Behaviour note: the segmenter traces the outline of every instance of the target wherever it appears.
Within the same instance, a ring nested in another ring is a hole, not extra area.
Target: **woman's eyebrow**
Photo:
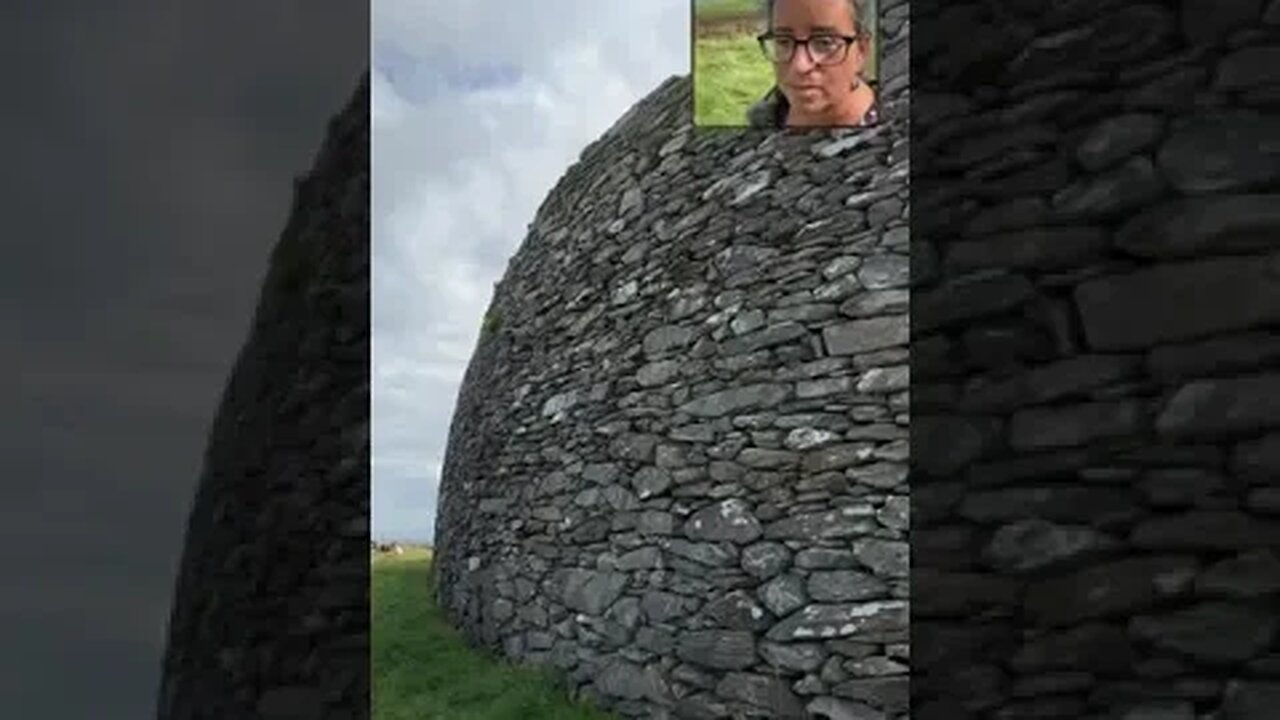
[[[835,35],[839,35],[842,31],[833,26],[819,25],[808,28],[811,35],[821,34],[826,35],[830,34]],[[795,35],[795,30],[788,26],[775,26],[773,32],[776,34],[784,34]]]

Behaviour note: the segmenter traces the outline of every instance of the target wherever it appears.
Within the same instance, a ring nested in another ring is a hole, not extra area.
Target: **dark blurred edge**
[[[965,1],[922,0],[912,3],[912,378],[912,707],[915,720],[990,718],[1254,719],[1279,717],[1280,471],[1280,194],[1280,2],[1273,0],[1130,2],[1117,0]]]
[[[212,718],[361,718],[369,716],[369,400],[370,366],[369,289],[369,76],[352,67],[348,78],[358,79],[344,107],[335,107],[312,169],[296,182],[292,210],[274,248],[250,332],[229,379],[210,433],[199,490],[192,507],[170,623],[158,709],[162,720]],[[352,41],[368,46],[368,5],[353,6],[349,26]]]

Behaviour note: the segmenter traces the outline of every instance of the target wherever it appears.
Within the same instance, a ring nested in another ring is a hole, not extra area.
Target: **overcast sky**
[[[457,390],[493,289],[547,192],[585,146],[670,75],[689,73],[688,0],[609,2],[598,0],[468,0],[376,0],[373,6],[374,286],[373,534],[380,539],[431,540],[439,473]]]
[[[3,261],[0,265],[0,327],[4,328],[0,449],[5,474],[0,486],[0,709],[7,718],[153,718],[164,636],[183,535],[211,419],[234,358],[245,338],[269,252],[285,223],[294,177],[309,168],[329,118],[347,101],[368,61],[368,17],[364,5],[346,0],[275,0],[265,3],[177,0],[170,2],[5,3],[0,10],[4,111],[0,115],[6,170],[0,183],[0,214],[4,219]]]

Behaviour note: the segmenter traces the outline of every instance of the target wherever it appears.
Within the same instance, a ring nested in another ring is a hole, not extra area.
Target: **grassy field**
[[[580,704],[573,704],[550,677],[526,668],[517,668],[469,647],[436,606],[429,578],[430,553],[425,549],[409,549],[403,555],[379,554],[373,558],[372,623],[373,720],[612,720],[613,716]]]
[[[696,16],[701,20],[710,19],[716,19],[724,17],[735,17],[758,14],[764,4],[758,0],[695,0],[694,8]]]
[[[747,35],[725,37],[709,36],[697,38],[694,50],[694,102],[695,124],[702,126],[741,126],[746,124],[745,113],[751,104],[761,99],[773,84],[772,68],[762,55],[754,37]]]

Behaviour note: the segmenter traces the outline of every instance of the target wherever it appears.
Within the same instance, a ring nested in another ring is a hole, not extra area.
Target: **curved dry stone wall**
[[[908,663],[907,337],[908,227],[904,3],[886,8],[894,51],[886,66],[894,122],[873,130],[811,134],[695,132],[690,125],[690,82],[669,79],[586,151],[547,198],[496,291],[458,399],[444,469],[436,539],[441,603],[470,638],[515,659],[559,668],[573,689],[630,718],[897,718],[906,708]]]
[[[368,643],[369,388],[369,92],[367,75],[348,105],[329,125],[326,141],[310,174],[298,182],[292,213],[271,261],[249,338],[236,363],[215,419],[190,520],[169,630],[158,717],[164,720],[252,718],[261,720],[367,718],[369,698]]]
[[[914,715],[919,720],[1066,718],[1263,720],[1280,717],[1280,487],[1280,67],[1280,3],[1273,0],[1150,2],[931,2],[913,3],[915,23],[952,40],[916,41],[913,180],[912,413]]]

